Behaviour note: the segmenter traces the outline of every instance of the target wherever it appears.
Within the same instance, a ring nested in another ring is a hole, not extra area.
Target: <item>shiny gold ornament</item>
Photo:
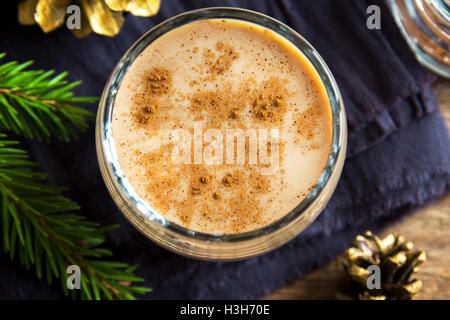
[[[346,286],[343,290],[343,297],[348,298],[348,297],[363,300],[388,300],[401,299],[399,300],[411,299],[422,287],[422,280],[411,279],[412,275],[419,270],[419,266],[426,261],[426,256],[423,251],[413,250],[413,244],[410,242],[406,242],[402,236],[390,234],[382,239],[368,231],[363,236],[358,235],[355,239],[352,245],[343,255],[339,257],[337,262],[338,268],[346,273],[348,282]],[[378,266],[381,272],[381,289],[369,289],[367,285],[367,280],[373,273],[367,269],[372,265]]]
[[[67,7],[70,5],[77,5],[81,10],[81,20],[80,29],[73,29],[72,31],[77,37],[82,38],[93,32],[111,37],[117,35],[124,21],[123,10],[137,16],[144,16],[148,17],[154,15],[159,11],[160,5],[160,0],[26,0],[19,3],[18,8],[18,20],[23,25],[31,25],[37,23],[44,32],[50,32],[60,27],[65,23],[67,16]]]

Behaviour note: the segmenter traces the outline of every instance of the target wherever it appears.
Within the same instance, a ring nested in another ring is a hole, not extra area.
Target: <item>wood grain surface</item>
[[[450,195],[447,195],[433,205],[420,210],[396,224],[390,226],[384,230],[382,236],[389,233],[395,233],[402,234],[408,240],[413,242],[416,248],[425,250],[428,260],[422,267],[417,275],[423,282],[423,288],[413,299],[450,299]],[[336,295],[344,275],[335,267],[337,262],[333,261],[327,265],[286,286],[276,290],[265,299],[337,299]],[[434,91],[450,129],[450,80],[439,79],[433,86]]]

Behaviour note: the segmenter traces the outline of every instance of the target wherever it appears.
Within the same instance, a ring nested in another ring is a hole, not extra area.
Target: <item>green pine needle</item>
[[[110,250],[99,247],[105,240],[106,233],[116,226],[99,227],[99,224],[85,220],[82,216],[69,213],[61,213],[80,209],[77,204],[61,194],[62,188],[51,187],[42,183],[46,175],[32,170],[37,164],[28,160],[28,155],[26,151],[14,147],[18,142],[5,140],[5,135],[0,133],[0,203],[1,207],[0,216],[0,229],[2,234],[3,250],[10,255],[11,259],[19,258],[20,262],[28,269],[34,268],[38,278],[46,277],[50,284],[54,278],[60,278],[63,290],[67,296],[69,292],[66,285],[68,265],[78,265],[81,270],[81,290],[72,290],[83,299],[134,299],[133,293],[142,294],[149,292],[148,288],[132,285],[133,282],[139,282],[144,280],[133,274],[135,267],[121,262],[117,262],[101,259],[113,255]]]
[[[29,160],[27,152],[16,147],[17,142],[6,140],[5,135],[0,133],[0,239],[4,252],[9,254],[11,259],[17,259],[28,269],[34,268],[38,279],[45,278],[49,283],[58,278],[64,293],[74,298],[91,299],[134,299],[134,294],[145,294],[152,289],[132,284],[144,280],[134,275],[135,266],[131,266],[125,263],[110,261],[111,251],[100,246],[105,242],[106,234],[118,226],[101,226],[94,222],[88,221],[82,216],[68,212],[79,210],[79,205],[62,195],[63,188],[52,187],[45,184],[46,174],[32,170],[37,164]],[[13,61],[0,65],[0,130],[7,130],[37,140],[49,141],[51,137],[66,141],[77,137],[76,130],[85,130],[94,116],[91,112],[74,106],[79,103],[90,103],[96,101],[96,97],[74,97],[71,90],[81,84],[80,80],[69,84],[65,79],[67,72],[54,76],[54,71],[26,70],[33,62],[18,63]],[[67,269],[68,265],[78,265],[81,270],[81,290],[68,290],[66,281],[68,277]],[[0,60],[6,55],[0,53]]]
[[[74,97],[72,89],[80,85],[81,81],[69,83],[65,79],[67,72],[55,75],[53,70],[48,71],[38,70],[25,70],[31,65],[32,61],[19,64],[16,60],[0,65],[0,111],[0,130],[6,130],[41,141],[48,141],[52,135],[60,140],[67,141],[78,136],[75,129],[83,130],[87,129],[89,120],[94,119],[94,114],[86,110],[73,106],[77,104],[90,103],[97,101],[97,97]],[[4,57],[6,53],[0,53],[0,60]]]

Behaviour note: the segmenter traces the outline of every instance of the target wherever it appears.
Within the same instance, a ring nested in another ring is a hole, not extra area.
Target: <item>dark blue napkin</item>
[[[340,87],[347,111],[349,132],[348,153],[342,177],[334,195],[325,210],[314,223],[293,241],[268,254],[240,262],[218,263],[196,261],[173,254],[157,246],[134,229],[123,217],[112,201],[101,178],[95,154],[94,127],[82,135],[80,140],[69,144],[60,143],[42,144],[25,140],[35,160],[40,162],[44,171],[48,172],[50,184],[70,186],[70,196],[81,204],[83,214],[94,220],[121,225],[120,229],[110,234],[109,244],[118,258],[140,266],[138,272],[154,290],[146,298],[251,298],[260,297],[332,259],[346,248],[355,235],[367,229],[376,230],[447,193],[450,187],[450,144],[448,130],[430,88],[433,77],[416,62],[396,27],[383,1],[291,0],[239,1],[202,1],[162,0],[161,12],[154,18],[139,18],[128,15],[121,33],[112,39],[94,35],[82,40],[77,39],[64,29],[45,35],[36,27],[21,27],[14,23],[15,17],[10,18],[0,32],[0,51],[8,52],[9,58],[21,61],[33,59],[36,67],[60,71],[69,70],[71,80],[82,79],[85,84],[76,91],[83,95],[100,95],[110,72],[129,46],[151,27],[171,16],[191,9],[208,6],[236,6],[263,12],[283,21],[303,35],[321,54],[331,69]],[[38,280],[16,262],[12,262],[4,255],[0,253],[0,298],[61,298],[59,285],[50,286]],[[367,30],[366,25],[366,7],[375,3],[381,7],[381,30]],[[92,105],[89,109],[96,112],[97,106]]]

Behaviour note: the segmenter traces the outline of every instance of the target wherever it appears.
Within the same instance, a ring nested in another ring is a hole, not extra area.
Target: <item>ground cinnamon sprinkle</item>
[[[228,89],[233,87],[233,83],[224,82],[223,86],[215,90],[200,90],[191,97],[190,102],[190,110],[195,116],[196,120],[206,119],[208,127],[219,128],[228,120],[232,120],[229,127],[244,127],[242,117],[246,114],[252,116],[248,119],[256,126],[270,127],[281,126],[285,117],[288,108],[287,99],[292,93],[288,92],[284,84],[284,80],[274,76],[256,86],[255,80],[251,78],[245,79],[240,86],[235,89]]]
[[[212,47],[206,48],[192,47],[189,54],[201,60],[197,78],[187,78],[186,83],[189,87],[189,94],[179,93],[173,84],[176,74],[171,74],[169,65],[159,65],[145,72],[141,80],[141,89],[133,96],[132,123],[136,128],[145,132],[149,137],[158,133],[161,123],[171,123],[175,127],[184,128],[177,115],[179,105],[172,101],[176,93],[183,112],[187,110],[192,119],[204,121],[204,131],[210,128],[222,130],[230,128],[251,128],[264,129],[281,128],[285,123],[288,111],[294,109],[290,101],[294,93],[289,91],[286,79],[275,74],[268,78],[257,81],[254,76],[247,75],[238,83],[230,81],[226,76],[240,56],[239,50],[224,41],[219,41]],[[276,196],[269,198],[273,183],[282,189],[286,186],[281,173],[272,176],[262,175],[261,168],[267,168],[270,164],[249,164],[249,143],[246,139],[245,147],[246,155],[245,164],[222,164],[218,165],[196,164],[174,164],[171,158],[172,144],[161,144],[157,151],[136,154],[134,165],[142,169],[141,173],[145,178],[145,198],[151,201],[151,205],[170,219],[181,222],[187,228],[193,225],[206,227],[208,223],[220,226],[224,233],[240,233],[256,226],[265,226],[268,218],[260,214],[268,202],[272,202]],[[312,141],[319,124],[315,118],[321,114],[313,108],[309,108],[298,116],[296,127],[300,135]],[[281,139],[278,145],[280,166],[283,162],[285,142]],[[269,157],[276,148],[269,142],[266,152]],[[258,147],[257,154],[259,160],[260,151]],[[237,146],[234,159],[237,159]]]
[[[145,73],[144,79],[145,93],[146,95],[155,96],[159,96],[165,94],[167,94],[172,83],[171,74],[169,70],[165,68],[153,68]]]
[[[307,108],[307,109],[300,113],[294,122],[296,126],[298,135],[296,142],[298,143],[301,137],[302,138],[307,141],[307,146],[308,150],[312,150],[320,148],[320,144],[315,141],[316,136],[319,129],[319,120],[322,115],[322,108],[315,104],[313,104]]]
[[[229,69],[235,60],[239,58],[239,53],[235,51],[233,47],[220,41],[216,42],[215,50],[221,54],[216,58],[216,54],[210,49],[206,48],[204,49],[203,54],[204,62],[207,67],[207,72],[211,74],[220,75]]]
[[[157,68],[153,68],[145,72],[142,78],[142,87],[140,91],[133,96],[134,108],[133,117],[137,125],[145,129],[149,134],[153,134],[158,130],[160,121],[167,116],[168,107],[163,98],[168,94],[172,87],[172,76],[170,71],[166,68],[159,67]]]
[[[257,169],[247,165],[240,169],[236,168],[230,171],[226,171],[227,165],[212,166],[204,165],[175,165],[170,162],[170,146],[162,146],[160,150],[142,155],[138,157],[139,161],[135,164],[145,168],[145,175],[149,182],[146,188],[147,196],[153,200],[153,205],[156,209],[168,211],[173,210],[180,221],[189,226],[196,213],[201,213],[203,219],[223,224],[229,223],[227,228],[235,232],[242,232],[249,224],[259,223],[263,224],[261,217],[258,213],[261,209],[262,203],[256,194],[266,194],[271,190],[266,176],[261,175]],[[182,181],[190,181],[184,197],[180,200],[179,195],[170,191],[176,189]],[[209,200],[211,196],[215,201],[212,206]]]
[[[272,78],[274,79],[269,80],[266,86],[262,91],[263,93],[258,94],[253,101],[253,114],[261,120],[269,120],[274,121],[282,119],[286,111],[286,94],[282,94],[281,92],[283,89],[282,85],[278,82],[276,78]]]
[[[235,187],[241,184],[242,184],[244,177],[243,172],[239,170],[235,170],[233,173],[228,173],[223,177],[222,182],[225,186],[229,187],[233,186]]]
[[[232,183],[231,174],[227,174],[222,180],[222,183],[226,186],[231,186]]]
[[[143,166],[145,175],[149,182],[145,189],[155,208],[167,212],[172,211],[188,227],[197,214],[201,213],[202,219],[228,225],[226,229],[241,233],[250,224],[264,224],[259,214],[262,204],[258,196],[270,192],[270,184],[267,176],[261,175],[258,168],[265,165],[252,165],[246,164],[239,166],[225,164],[212,167],[204,164],[196,165],[183,164],[179,165],[172,164],[170,157],[170,145],[162,145],[158,151],[141,155],[135,165]],[[249,121],[260,128],[270,128],[277,124],[281,124],[288,109],[287,100],[289,93],[285,88],[283,79],[273,77],[258,84],[250,77],[238,87],[225,83],[214,90],[198,90],[192,97],[183,97],[190,101],[190,111],[196,120],[206,120],[206,128],[222,128],[226,122],[232,128],[245,128]],[[145,72],[142,81],[143,90],[134,96],[135,111],[134,119],[137,126],[146,130],[149,134],[157,132],[160,122],[169,115],[167,106],[167,96],[172,88],[172,76],[167,68],[157,67]],[[227,71],[239,56],[235,49],[223,42],[218,42],[215,47],[218,56],[210,49],[204,49],[203,56],[206,73],[220,75]],[[188,181],[183,196],[172,190],[178,190],[182,181]],[[192,80],[189,85],[197,86],[206,80]],[[245,148],[248,157],[249,145],[246,141]],[[212,206],[210,202],[211,197],[216,200]]]
[[[135,103],[136,107],[134,114],[134,119],[140,126],[147,125],[151,119],[155,118],[155,114],[157,113],[158,109],[160,109],[158,100],[151,97],[148,97],[143,94],[136,94],[133,99]]]

